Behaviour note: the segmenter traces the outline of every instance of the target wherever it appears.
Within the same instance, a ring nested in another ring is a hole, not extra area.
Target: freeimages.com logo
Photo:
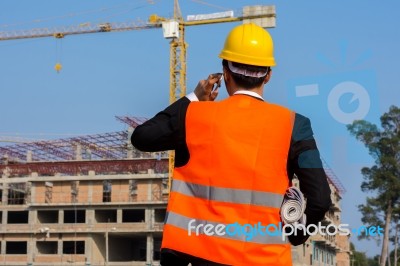
[[[358,236],[364,235],[367,236],[383,236],[383,228],[379,226],[368,226],[370,227],[362,226],[351,229],[349,224],[342,224],[334,225],[336,224],[322,225],[320,221],[317,225],[311,224],[306,226],[298,223],[281,225],[283,223],[275,224],[270,224],[264,225],[260,222],[253,224],[244,224],[234,223],[225,225],[220,223],[215,224],[209,223],[205,224],[193,219],[188,222],[187,230],[189,236],[200,236],[198,235],[229,237],[241,237],[247,241],[251,241],[257,236],[265,237],[269,236],[276,237],[280,237],[284,242],[288,236],[307,235],[313,236],[319,234],[323,236],[328,235],[332,236],[335,235],[349,235],[352,233]]]

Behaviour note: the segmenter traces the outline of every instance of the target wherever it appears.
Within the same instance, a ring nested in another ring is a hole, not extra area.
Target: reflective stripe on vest
[[[259,224],[264,226],[280,224],[279,209],[289,182],[287,174],[287,158],[290,145],[293,123],[294,113],[285,108],[258,100],[246,95],[235,95],[219,102],[190,102],[186,115],[186,142],[190,157],[186,165],[174,169],[172,187],[167,209],[168,214],[164,228],[162,248],[168,248],[222,264],[248,266],[291,266],[291,245],[282,241],[281,235],[277,236],[257,234],[250,239],[244,234],[211,235],[203,233],[189,235],[188,228],[190,221],[192,226],[201,225],[224,225],[237,224],[241,226]]]
[[[214,237],[218,237],[225,238],[229,239],[260,244],[285,244],[288,242],[283,240],[281,234],[274,235],[265,233],[265,235],[262,235],[257,232],[250,237],[244,233],[237,233],[231,231],[230,230],[231,234],[218,235],[214,234]],[[196,228],[200,225],[205,225],[210,224],[214,226],[214,227],[222,223],[213,222],[205,220],[200,220],[187,217],[170,211],[171,212],[167,212],[166,223],[182,229],[187,231],[190,235],[196,236],[196,230],[189,232],[189,225],[194,228]],[[225,227],[229,225],[224,224]]]
[[[222,202],[226,202],[240,204],[247,204],[263,206],[268,207],[280,208],[283,200],[283,196],[279,194],[275,193],[264,192],[251,190],[238,189],[226,188],[220,188],[195,184],[175,179],[172,184],[171,192],[177,192],[188,196],[201,198],[209,200],[213,200]]]

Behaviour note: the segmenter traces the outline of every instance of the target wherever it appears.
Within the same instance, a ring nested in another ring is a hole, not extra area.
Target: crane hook
[[[54,68],[57,72],[58,73],[61,71],[62,67],[61,63],[56,63],[54,67]]]

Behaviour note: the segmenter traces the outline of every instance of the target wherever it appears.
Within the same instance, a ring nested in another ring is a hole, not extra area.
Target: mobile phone
[[[214,87],[212,91],[213,91],[220,87],[223,79],[223,75],[221,72],[221,77],[220,78],[214,85]]]

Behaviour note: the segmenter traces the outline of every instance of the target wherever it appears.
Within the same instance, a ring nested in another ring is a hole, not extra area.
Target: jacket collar
[[[245,90],[240,90],[236,91],[233,95],[246,95],[251,96],[260,100],[264,101],[263,97],[256,93],[256,92]]]

